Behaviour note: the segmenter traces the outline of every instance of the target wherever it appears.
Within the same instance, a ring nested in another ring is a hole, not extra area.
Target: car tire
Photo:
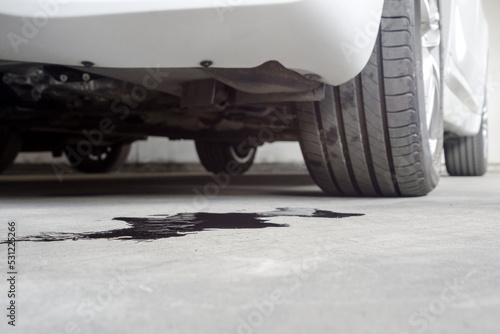
[[[93,147],[93,152],[86,156],[80,157],[82,158],[76,161],[72,161],[72,156],[67,148],[64,152],[69,161],[71,166],[79,171],[86,173],[107,173],[115,171],[125,162],[129,154],[131,148],[131,144],[118,143],[110,146]],[[77,147],[67,146],[74,152],[76,152]]]
[[[420,0],[385,0],[378,38],[369,62],[361,73],[354,79],[338,87],[326,86],[326,97],[320,102],[300,102],[295,104],[298,123],[299,139],[307,167],[312,177],[323,191],[333,196],[420,196],[428,193],[435,188],[439,180],[440,157],[443,139],[443,120],[441,102],[441,54],[439,20],[437,1],[422,1],[433,6],[430,14],[430,7],[420,8]],[[429,17],[428,28],[421,24],[424,16]]]
[[[22,146],[22,137],[18,133],[14,132],[7,128],[0,128],[0,172],[4,170],[10,166],[13,162],[21,150]]]
[[[239,143],[228,143],[216,142],[198,141],[195,141],[196,150],[201,163],[206,170],[215,174],[222,172],[226,172],[232,175],[240,175],[247,171],[252,165],[256,155],[256,148],[252,147],[248,148],[248,147],[243,148]]]
[[[444,147],[446,167],[447,171],[450,176],[482,176],[487,172],[488,158],[488,124],[487,109],[485,106],[483,113],[482,121],[480,131],[474,136],[453,136],[446,138]]]

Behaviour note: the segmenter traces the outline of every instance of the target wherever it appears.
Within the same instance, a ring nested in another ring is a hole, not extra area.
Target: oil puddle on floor
[[[268,219],[274,217],[294,217],[335,219],[356,216],[363,216],[363,214],[348,214],[322,210],[299,208],[279,208],[273,211],[258,213],[237,212],[231,213],[209,213],[205,212],[193,213],[180,213],[173,215],[156,215],[143,218],[131,217],[119,217],[113,219],[126,222],[128,226],[124,228],[98,232],[74,233],[45,233],[18,239],[15,241],[51,242],[55,241],[88,239],[140,240],[148,241],[173,237],[180,237],[205,230],[226,229],[257,229],[275,227],[288,227],[288,224],[269,223]]]

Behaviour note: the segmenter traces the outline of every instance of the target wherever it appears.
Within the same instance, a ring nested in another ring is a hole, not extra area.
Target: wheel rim
[[[229,148],[231,155],[235,161],[236,161],[240,164],[245,164],[251,160],[256,150],[255,148],[250,148],[246,149],[242,152],[241,153],[241,149],[238,149],[238,145],[231,145]]]
[[[441,44],[440,19],[439,9],[437,0],[420,0],[421,28],[422,58],[423,79],[424,83],[426,117],[429,140],[429,146],[433,157],[438,151],[439,139],[441,138],[440,115],[441,69],[441,52],[440,48]]]
[[[105,147],[95,147],[93,150],[86,158],[91,161],[98,163],[102,162],[106,160],[113,149],[110,145]]]

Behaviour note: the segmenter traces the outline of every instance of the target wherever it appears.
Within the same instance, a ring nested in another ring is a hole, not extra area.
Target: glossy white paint
[[[496,111],[500,110],[500,47],[498,41],[500,34],[500,23],[498,19],[500,15],[500,0],[484,0],[485,11],[491,31],[490,36],[490,61],[489,74],[491,78],[489,86],[490,97],[488,101],[490,112],[490,152],[490,163],[500,164],[500,133],[495,130],[500,128],[500,114]],[[129,158],[129,162],[136,163],[192,163],[199,162],[192,142],[184,141],[169,141],[168,139],[151,137],[148,141],[139,141],[134,144],[133,149]],[[301,163],[303,160],[298,143],[283,142],[265,146],[259,149],[256,162]],[[50,163],[54,161],[50,153],[21,153],[17,158],[17,163]],[[441,10],[442,20],[449,22],[444,5],[452,5],[451,0],[441,0]],[[455,97],[457,106],[447,103],[447,109],[457,110],[463,103]],[[443,23],[442,28],[444,35],[451,30]],[[449,41],[449,37],[443,36],[445,40]],[[464,109],[466,115],[471,113]]]
[[[134,68],[157,66],[168,68],[186,68],[199,67],[202,60],[212,60],[214,67],[231,68],[251,68],[270,60],[275,60],[303,74],[318,74],[323,82],[336,85],[351,79],[365,66],[375,41],[383,0],[140,0],[0,0],[0,60],[7,60],[48,63],[78,66],[83,61],[90,61],[99,67]],[[445,130],[462,135],[473,135],[479,130],[487,73],[488,28],[480,0],[440,0],[444,54],[444,113]]]
[[[496,0],[483,0],[483,3],[490,30],[490,50],[488,76],[488,101],[487,101],[489,112],[488,120],[489,124],[489,161],[491,162],[500,164],[500,130],[500,111],[500,45],[499,41],[500,33],[500,22],[498,19],[500,16],[500,1]]]
[[[444,44],[444,120],[445,130],[461,135],[474,135],[479,131],[481,122],[481,115],[485,101],[488,65],[487,57],[488,53],[489,35],[488,25],[483,10],[481,0],[440,0],[442,20],[442,27]]]
[[[349,80],[361,71],[367,62],[376,39],[383,0],[167,0],[50,0],[43,2],[32,0],[0,0],[0,59],[49,63],[64,65],[80,65],[82,61],[89,61],[100,67],[133,68],[156,66],[167,68],[180,68],[199,67],[202,60],[212,60],[213,67],[232,68],[252,68],[270,60],[277,60],[286,67],[304,74],[315,74],[320,76],[322,81],[331,84],[340,84]],[[51,3],[52,7],[42,6],[41,3]]]

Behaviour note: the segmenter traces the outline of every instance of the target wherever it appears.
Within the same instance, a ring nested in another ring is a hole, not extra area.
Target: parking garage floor
[[[331,198],[324,196],[304,172],[288,172],[283,175],[260,173],[225,180],[198,173],[133,173],[95,176],[67,175],[59,182],[54,175],[0,175],[0,268],[4,277],[0,285],[3,333],[279,333],[500,333],[500,173],[491,173],[481,178],[453,178],[443,175],[439,187],[428,196],[419,198]],[[16,226],[15,267],[8,266],[8,228]],[[13,299],[15,307],[15,327],[9,324],[9,309]],[[7,296],[14,277],[15,298]]]

